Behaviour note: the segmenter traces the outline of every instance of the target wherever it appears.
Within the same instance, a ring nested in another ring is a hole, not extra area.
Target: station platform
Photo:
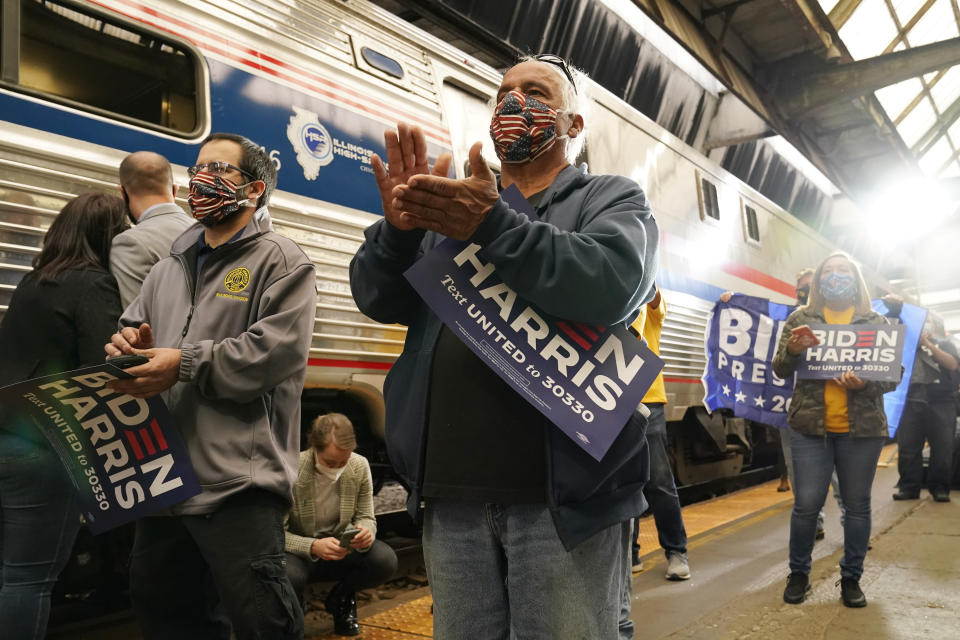
[[[792,493],[778,493],[774,481],[683,508],[689,541],[688,554],[693,578],[680,583],[664,580],[665,560],[657,544],[652,517],[641,520],[644,570],[633,576],[632,616],[636,639],[759,640],[770,638],[799,638],[897,640],[918,639],[942,640],[958,637],[956,613],[960,608],[960,544],[960,495],[950,503],[934,503],[925,491],[919,501],[895,502],[891,498],[897,478],[895,445],[884,448],[874,485],[872,550],[868,554],[861,584],[869,603],[865,609],[846,609],[840,601],[838,561],[842,555],[842,535],[837,504],[829,497],[826,506],[826,538],[816,543],[811,581],[813,590],[805,603],[791,606],[781,600],[787,574],[787,550]],[[429,587],[411,591],[396,599],[368,604],[359,609],[361,636],[364,640],[414,640],[432,637]],[[309,640],[332,640],[343,637],[308,625]]]

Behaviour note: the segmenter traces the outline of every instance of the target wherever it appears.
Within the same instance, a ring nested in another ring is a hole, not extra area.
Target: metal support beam
[[[863,0],[840,0],[833,8],[830,12],[828,17],[838,32],[860,5]]]
[[[734,12],[740,6],[756,1],[757,0],[736,0],[733,2],[725,5],[704,9],[701,13],[702,18],[704,21],[708,18],[716,15]]]
[[[795,115],[820,106],[853,99],[869,94],[881,88],[934,71],[960,64],[960,37],[949,40],[832,67],[803,76],[781,79],[779,90],[780,106],[786,115]]]
[[[921,157],[927,153],[933,146],[949,129],[960,116],[960,99],[957,99],[943,112],[932,127],[913,145],[912,150],[917,157]]]

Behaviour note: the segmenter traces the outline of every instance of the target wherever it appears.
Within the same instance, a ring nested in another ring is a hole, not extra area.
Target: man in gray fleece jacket
[[[200,223],[192,226],[172,244],[171,253],[150,271],[139,295],[123,313],[120,330],[106,347],[107,354],[142,353],[150,362],[127,370],[137,378],[113,383],[116,390],[143,398],[162,393],[186,444],[203,491],[166,512],[138,521],[131,563],[131,596],[145,638],[230,638],[231,626],[236,638],[303,638],[302,612],[285,572],[283,519],[289,506],[296,477],[300,434],[300,400],[314,321],[316,298],[314,266],[294,242],[274,233],[265,204],[276,182],[276,171],[263,149],[248,139],[230,134],[213,134],[202,144],[195,166],[190,168],[190,208]]]

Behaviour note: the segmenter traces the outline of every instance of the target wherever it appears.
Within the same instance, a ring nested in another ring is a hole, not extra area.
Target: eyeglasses
[[[221,162],[202,163],[192,166],[187,169],[188,176],[192,178],[198,173],[202,171],[221,176],[229,170],[234,170],[253,180],[257,180],[256,176],[236,166],[226,162]]]
[[[536,60],[553,65],[559,68],[564,74],[569,81],[574,90],[577,94],[577,86],[573,76],[565,60],[560,56],[553,54],[539,54],[532,57]]]

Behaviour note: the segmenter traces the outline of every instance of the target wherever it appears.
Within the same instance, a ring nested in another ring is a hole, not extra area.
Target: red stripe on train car
[[[151,8],[129,0],[116,0],[121,3],[186,30],[196,32],[198,36],[188,36],[167,26],[137,17],[97,0],[90,0],[92,3],[134,20],[189,40],[201,49],[221,55],[260,71],[288,81],[325,96],[382,118],[396,120],[398,114],[405,120],[419,123],[429,130],[428,136],[446,145],[453,143],[448,133],[441,126],[412,114],[399,111],[392,113],[385,113],[374,109],[361,102],[346,100],[342,96],[318,88],[290,75],[259,64],[254,59],[259,58],[277,66],[295,71],[341,92],[346,93],[390,109],[391,107],[313,73],[281,61],[259,51],[238,45],[223,37],[203,31],[197,27]],[[228,50],[208,44],[212,40],[251,56],[254,60],[247,59]],[[206,39],[205,43],[198,42],[197,38]]]
[[[668,377],[664,377],[665,382],[675,383],[692,384],[701,384],[701,380],[698,378],[684,378]]]
[[[332,367],[365,369],[380,370],[389,370],[394,363],[331,359],[308,358],[308,366]]]
[[[742,264],[734,263],[727,263],[721,267],[725,272],[763,287],[790,297],[794,298],[796,294],[796,290],[794,285],[753,268]]]

